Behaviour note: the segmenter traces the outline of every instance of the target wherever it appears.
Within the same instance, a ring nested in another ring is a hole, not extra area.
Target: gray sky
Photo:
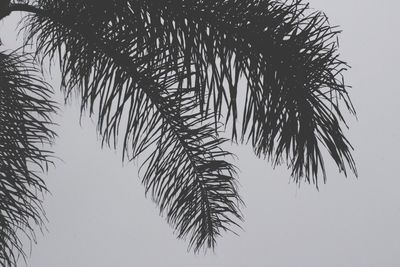
[[[400,70],[399,33],[400,24],[398,18],[399,2],[394,0],[371,1],[341,0],[311,0],[311,6],[326,13],[330,19],[331,24],[340,25],[343,32],[340,36],[340,49],[342,57],[353,67],[346,74],[346,82],[353,86],[351,96],[358,113],[358,120],[349,119],[350,131],[345,132],[356,149],[354,155],[359,169],[359,180],[352,176],[344,178],[329,160],[328,167],[328,184],[321,185],[319,193],[313,186],[304,184],[299,188],[293,183],[289,183],[289,172],[282,166],[273,170],[269,163],[256,158],[249,146],[236,146],[231,149],[239,158],[235,163],[240,169],[241,194],[246,204],[243,212],[245,217],[244,230],[239,237],[228,234],[220,239],[215,253],[196,255],[186,252],[187,243],[176,238],[164,219],[159,217],[157,209],[150,199],[144,198],[144,190],[137,175],[137,165],[133,164],[122,166],[119,152],[101,148],[95,130],[95,122],[84,118],[80,127],[78,105],[64,107],[56,119],[60,126],[56,129],[59,134],[54,150],[63,161],[47,174],[46,181],[52,194],[46,197],[45,205],[49,222],[47,226],[49,231],[38,237],[38,244],[34,246],[27,266],[34,267],[70,267],[181,266],[236,267],[249,266],[256,267],[337,266],[366,267],[400,266],[400,183],[398,170],[400,147],[400,95],[398,79]],[[15,47],[13,27],[17,15],[0,23],[0,36],[9,49]],[[53,82],[57,90],[57,78]]]

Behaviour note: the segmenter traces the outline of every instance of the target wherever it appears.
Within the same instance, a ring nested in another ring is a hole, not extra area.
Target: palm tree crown
[[[237,192],[235,167],[228,161],[231,154],[221,147],[227,141],[218,134],[231,124],[230,140],[251,143],[257,156],[269,159],[274,165],[286,162],[296,182],[304,181],[318,185],[318,177],[326,178],[322,146],[328,152],[340,170],[347,176],[348,169],[356,173],[355,164],[351,154],[352,147],[340,128],[346,125],[339,105],[343,105],[350,113],[355,114],[342,77],[348,65],[338,58],[336,37],[339,31],[330,26],[325,15],[319,12],[311,12],[308,5],[299,0],[286,1],[274,0],[169,0],[159,1],[145,0],[73,1],[59,0],[19,1],[13,2],[0,0],[0,19],[13,11],[24,11],[22,22],[25,35],[25,45],[34,44],[36,54],[19,56],[16,52],[0,54],[0,159],[0,225],[0,261],[7,266],[15,264],[14,250],[24,255],[17,233],[19,229],[33,237],[31,218],[38,225],[42,224],[41,201],[37,193],[46,190],[45,184],[33,169],[32,163],[44,169],[51,160],[50,153],[42,147],[42,143],[51,143],[55,134],[52,130],[50,116],[56,109],[50,98],[48,85],[41,80],[33,63],[46,59],[59,63],[62,76],[62,87],[67,100],[76,94],[81,102],[81,109],[96,115],[103,144],[116,147],[122,145],[123,159],[132,160],[141,155],[143,160],[140,172],[146,191],[159,206],[160,212],[177,231],[178,237],[188,238],[190,247],[197,251],[202,248],[213,248],[217,238],[224,231],[234,231],[242,218],[240,210],[242,201]]]

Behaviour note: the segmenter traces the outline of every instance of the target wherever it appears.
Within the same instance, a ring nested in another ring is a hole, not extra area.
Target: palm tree
[[[38,171],[45,171],[54,156],[42,145],[52,143],[54,136],[51,114],[56,111],[48,84],[41,80],[37,66],[44,67],[43,60],[59,64],[62,76],[62,89],[67,100],[75,95],[81,100],[81,110],[97,116],[98,130],[102,137],[102,145],[117,147],[121,144],[123,160],[132,160],[142,155],[142,165],[139,172],[146,191],[158,205],[161,213],[176,230],[179,238],[188,238],[189,247],[196,252],[203,248],[214,248],[217,237],[225,231],[234,231],[240,226],[242,201],[237,192],[235,167],[228,161],[232,155],[221,147],[227,141],[251,143],[257,156],[267,159],[274,165],[286,163],[297,183],[303,181],[317,185],[319,176],[326,180],[323,151],[327,151],[340,170],[347,176],[348,170],[357,173],[351,153],[352,147],[340,128],[346,126],[339,104],[355,115],[343,78],[347,64],[338,58],[337,28],[330,26],[322,12],[311,12],[309,6],[300,0],[163,0],[111,0],[107,1],[85,0],[70,1],[62,0],[20,1],[0,0],[0,19],[17,10],[24,13],[21,22],[25,38],[24,46],[33,45],[34,55],[18,52],[0,52],[0,225],[0,262],[5,266],[15,266],[18,255],[25,256],[19,236],[21,232],[34,239],[34,226],[43,224],[42,195],[47,189]],[[225,129],[232,129],[228,139],[219,136]]]

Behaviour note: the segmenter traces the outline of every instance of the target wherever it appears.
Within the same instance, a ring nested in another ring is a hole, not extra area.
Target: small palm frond
[[[178,229],[178,237],[190,236],[189,247],[193,246],[196,252],[203,247],[214,248],[216,240],[222,230],[231,232],[230,226],[234,225],[239,226],[235,220],[242,219],[239,210],[240,199],[235,184],[235,171],[233,166],[223,159],[231,154],[223,150],[219,147],[226,140],[215,137],[215,131],[214,124],[204,124],[205,118],[192,111],[197,108],[194,104],[193,96],[185,97],[178,92],[164,98],[163,110],[167,116],[160,126],[156,147],[143,165],[145,169],[143,181],[147,191],[151,191],[154,201],[160,205],[160,211],[167,210],[167,220]],[[179,100],[180,108],[178,113],[175,106]]]
[[[38,78],[36,69],[32,67],[32,58],[18,55],[14,52],[8,54],[1,52],[0,57],[0,265],[5,266],[14,266],[20,254],[25,258],[20,234],[23,233],[31,240],[35,241],[34,226],[42,227],[43,219],[43,213],[41,196],[47,191],[43,180],[39,177],[40,173],[46,170],[49,163],[51,152],[44,150],[43,145],[50,144],[55,135],[49,128],[51,124],[49,115],[55,111],[54,103],[49,100],[50,92],[47,85]]]
[[[181,70],[186,66],[182,63],[176,64],[174,71],[169,68],[169,60],[164,49],[153,49],[152,44],[144,42],[139,45],[136,36],[131,34],[130,29],[124,29],[123,19],[117,16],[109,18],[107,12],[102,13],[83,2],[51,1],[52,5],[44,9],[47,16],[33,16],[28,19],[28,39],[36,38],[39,53],[52,59],[58,56],[61,66],[63,85],[68,99],[76,88],[82,101],[82,110],[89,109],[91,114],[98,108],[98,128],[104,143],[116,146],[120,130],[123,129],[123,145],[124,157],[135,158],[149,147],[149,155],[142,165],[144,185],[160,208],[160,212],[166,215],[167,219],[176,229],[179,237],[189,237],[189,246],[196,251],[205,247],[213,248],[221,231],[232,231],[231,226],[238,226],[237,221],[242,218],[239,209],[241,201],[238,195],[235,182],[235,168],[225,160],[230,154],[219,147],[227,140],[217,137],[215,125],[209,117],[200,112],[194,88],[184,82],[188,74]],[[120,126],[121,119],[126,118],[126,125]],[[42,6],[47,1],[40,1]],[[79,18],[70,17],[78,14]],[[83,19],[90,18],[88,22]]]

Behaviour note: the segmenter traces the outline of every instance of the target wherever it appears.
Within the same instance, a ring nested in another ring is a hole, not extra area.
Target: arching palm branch
[[[131,160],[142,154],[144,158],[141,170],[143,184],[171,225],[175,227],[180,238],[189,237],[189,245],[196,251],[204,247],[214,247],[217,237],[224,231],[231,231],[242,218],[240,211],[241,200],[235,185],[235,168],[228,161],[230,153],[220,147],[226,140],[218,136],[222,125],[232,125],[231,140],[251,143],[257,156],[267,158],[274,164],[286,162],[296,183],[302,180],[318,185],[318,176],[326,177],[321,147],[325,147],[341,172],[356,171],[350,144],[340,128],[346,125],[338,104],[355,113],[342,78],[347,65],[338,58],[336,38],[338,31],[329,25],[325,16],[319,12],[312,13],[303,1],[237,0],[168,0],[162,1],[140,0],[78,1],[44,0],[6,4],[7,8],[0,12],[4,16],[14,11],[22,11],[27,44],[34,43],[38,58],[54,60],[60,64],[62,75],[62,86],[67,99],[74,95],[79,95],[82,109],[98,115],[98,129],[103,138],[103,144],[114,146],[122,145],[124,159]],[[28,85],[42,88],[39,81]],[[245,86],[239,86],[240,81],[245,81]],[[44,133],[51,133],[45,128],[41,128]]]

